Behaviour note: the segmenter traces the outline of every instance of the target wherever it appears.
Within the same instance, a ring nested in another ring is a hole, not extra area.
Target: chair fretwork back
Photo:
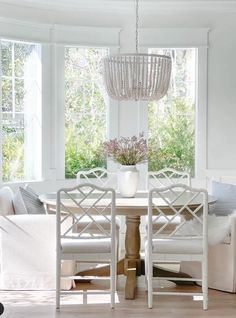
[[[91,183],[102,187],[110,187],[114,189],[118,188],[117,187],[117,175],[116,173],[103,168],[94,168],[94,169],[83,171],[79,171],[77,174],[77,183],[78,185],[85,182]]]
[[[203,239],[204,233],[206,234],[208,206],[207,199],[208,201],[207,191],[202,189],[195,189],[183,184],[177,184],[161,188],[155,188],[149,191],[149,207],[148,216],[149,214],[148,224],[151,229],[153,238],[165,238],[180,239],[185,238]],[[174,223],[178,217],[178,221],[176,227],[170,227],[168,226]],[[158,229],[154,228],[152,225],[159,222],[160,225]],[[166,232],[167,227],[172,228],[171,231]]]
[[[164,168],[164,169],[157,171],[149,172],[148,175],[148,188],[150,189],[160,187],[166,187],[170,185],[179,183],[184,184],[190,186],[191,184],[190,174],[186,172],[177,171],[177,170],[169,168]]]
[[[110,188],[104,188],[88,183],[83,183],[74,188],[67,189],[65,188],[58,191],[57,196],[57,229],[59,232],[59,237],[65,239],[65,238],[74,239],[86,239],[84,238],[96,239],[111,238],[112,234],[115,230],[115,191]],[[72,218],[72,222],[66,222],[68,218]],[[71,224],[66,227],[66,223]],[[99,216],[99,220],[95,216]],[[102,226],[106,223],[106,226],[106,227]],[[111,225],[107,228],[107,224]]]

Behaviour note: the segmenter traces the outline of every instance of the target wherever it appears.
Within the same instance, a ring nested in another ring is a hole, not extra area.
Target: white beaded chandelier
[[[125,100],[145,101],[158,100],[162,98],[167,92],[169,85],[171,70],[171,60],[170,56],[151,54],[142,54],[138,53],[139,40],[138,27],[139,18],[138,14],[139,4],[139,0],[135,0],[136,6],[136,54],[123,54],[108,56],[103,59],[103,70],[105,86],[109,96],[113,99],[120,100],[120,101]]]

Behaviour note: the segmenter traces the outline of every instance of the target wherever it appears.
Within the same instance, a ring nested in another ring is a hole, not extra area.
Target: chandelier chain
[[[135,1],[136,5],[136,53],[138,53],[139,43],[139,0],[137,0]]]

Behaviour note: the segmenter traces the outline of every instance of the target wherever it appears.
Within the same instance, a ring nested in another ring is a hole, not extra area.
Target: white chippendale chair
[[[152,309],[153,303],[153,295],[203,295],[203,309],[207,309],[208,305],[208,285],[207,281],[208,277],[207,267],[208,255],[207,225],[208,203],[208,195],[206,190],[192,188],[186,185],[177,184],[161,188],[155,188],[149,191],[148,224],[147,240],[145,244],[145,253],[146,277],[148,288],[148,307]],[[170,264],[182,261],[181,260],[193,261],[197,260],[202,263],[202,274],[199,279],[189,278],[171,277],[153,277],[153,264]],[[162,279],[184,281],[202,281],[202,293],[189,293],[157,291],[153,291],[153,281],[155,278],[158,280]],[[170,232],[166,233],[165,229],[174,219],[181,217],[181,222]],[[166,219],[160,228],[156,230],[153,226],[153,216],[157,223],[159,218]]]
[[[188,172],[180,171],[170,168],[164,168],[158,171],[150,171],[149,170],[147,178],[148,177],[147,183],[148,187],[149,190],[153,188],[165,187],[174,184],[178,183],[185,184],[191,186],[191,178],[189,173]]]
[[[109,171],[104,168],[98,167],[88,170],[82,170],[77,172],[77,184],[83,183],[85,182],[92,183],[98,186],[105,187],[110,187],[116,190],[118,186],[117,185],[117,173],[113,171]]]
[[[57,251],[56,284],[56,309],[60,310],[60,296],[63,292],[60,287],[61,267],[61,261],[72,259],[82,263],[87,262],[97,264],[108,264],[110,267],[110,276],[100,278],[104,280],[106,278],[110,281],[110,291],[111,301],[110,299],[111,308],[113,308],[115,303],[116,277],[116,259],[117,247],[115,231],[115,191],[110,188],[103,188],[87,183],[78,185],[74,188],[62,188],[57,193]],[[101,219],[105,220],[110,224],[109,229],[102,226],[103,222],[97,222],[94,216],[99,215]],[[94,276],[73,276],[72,279],[94,279]],[[65,229],[64,223],[69,218],[73,219],[72,225]],[[89,219],[83,226],[77,226],[82,218]],[[91,261],[91,253],[95,257]],[[85,260],[87,255],[89,255],[89,259]],[[73,230],[76,226],[76,231]],[[102,255],[102,260],[99,256]]]
[[[182,171],[178,171],[174,169],[170,168],[164,168],[158,171],[152,171],[148,172],[147,179],[147,181],[148,189],[164,187],[174,184],[178,183],[185,184],[189,186],[191,185],[191,178],[189,173]],[[173,219],[168,225],[165,229],[167,231],[174,229],[180,222],[180,217]],[[158,222],[154,222],[154,218],[153,221],[156,230],[165,222],[165,218],[160,218],[159,217]],[[147,219],[146,222],[147,224]]]
[[[101,187],[110,187],[114,189],[115,190],[117,190],[118,185],[117,184],[117,173],[113,171],[110,171],[104,168],[99,167],[88,170],[83,170],[79,171],[78,170],[76,182],[77,180],[77,185],[87,182]],[[102,222],[102,226],[105,228],[109,229],[110,225],[110,224],[107,220],[107,219],[102,218],[98,215],[96,216],[94,216],[94,217],[98,223]],[[119,247],[120,224],[120,220],[117,216],[116,219],[116,233],[118,246]],[[78,223],[78,227],[83,225],[84,222],[89,220],[85,218],[84,218]],[[92,225],[86,230],[89,231],[92,229]],[[119,258],[120,251],[118,247],[118,254],[117,257]]]

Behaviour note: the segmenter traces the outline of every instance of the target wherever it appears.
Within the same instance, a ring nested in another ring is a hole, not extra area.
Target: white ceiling
[[[78,10],[79,11],[98,11],[127,13],[127,12],[133,11],[134,4],[134,0],[0,0],[0,4],[5,5],[24,8],[35,8],[43,10],[70,11]],[[191,9],[226,10],[226,9],[230,10],[236,6],[236,0],[140,0],[140,6],[146,13],[151,12],[156,9],[161,10],[187,10]]]
[[[32,22],[47,23],[81,25],[88,25],[121,26],[124,21],[129,21],[134,18],[134,0],[0,0],[0,18],[23,20],[28,20]],[[143,21],[149,22],[151,16],[155,17],[161,14],[180,13],[178,12],[194,13],[198,11],[205,13],[212,11],[220,13],[225,12],[236,12],[236,0],[140,0],[140,15]]]

